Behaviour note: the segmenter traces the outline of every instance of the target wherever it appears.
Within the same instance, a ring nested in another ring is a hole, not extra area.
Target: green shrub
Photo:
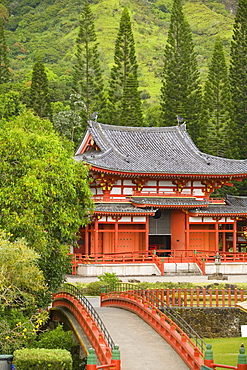
[[[99,281],[106,285],[113,285],[119,282],[120,282],[120,280],[116,275],[116,273],[111,273],[105,272],[102,276],[98,276]]]
[[[85,290],[84,294],[90,296],[99,296],[101,293],[102,288],[105,284],[99,281],[94,281],[96,282],[92,282],[87,285]]]
[[[16,350],[14,353],[14,359],[13,363],[16,369],[17,370],[25,370],[29,369],[42,370],[52,369],[53,370],[72,370],[72,359],[71,355],[67,350],[61,349],[53,349],[51,350],[42,348],[36,349],[30,349],[24,348],[26,349]]]

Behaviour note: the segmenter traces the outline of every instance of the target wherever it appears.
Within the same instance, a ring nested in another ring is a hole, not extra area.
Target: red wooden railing
[[[96,254],[86,255],[75,253],[70,255],[73,257],[71,261],[72,265],[72,274],[76,274],[77,268],[79,264],[118,264],[129,263],[127,264],[136,263],[155,263],[163,276],[164,274],[164,263],[196,263],[202,272],[203,276],[205,273],[205,263],[214,263],[217,251],[206,251],[194,250],[196,251],[188,250],[163,250],[141,251],[137,251],[121,253],[116,253]],[[221,259],[221,263],[225,263],[238,262],[247,263],[247,253],[230,253],[220,253]]]
[[[101,306],[111,306],[126,309],[137,314],[139,316],[145,321],[162,337],[171,345],[191,370],[200,370],[203,363],[203,353],[184,331],[174,322],[153,304],[151,299],[143,295],[138,291],[133,290],[131,291],[120,292],[116,291],[101,294]]]
[[[247,298],[247,290],[243,289],[217,289],[213,290],[212,288],[179,289],[171,288],[173,289],[166,288],[168,289],[154,289],[146,290],[163,302],[168,306],[175,307],[236,307],[237,303],[245,301]]]

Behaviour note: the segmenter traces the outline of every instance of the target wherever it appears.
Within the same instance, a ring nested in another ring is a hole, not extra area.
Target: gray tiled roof
[[[201,215],[216,215],[223,214],[227,216],[228,215],[246,215],[247,213],[247,207],[240,207],[225,205],[210,205],[209,207],[205,208],[199,208],[190,210],[190,213],[193,214],[193,213]]]
[[[155,213],[156,209],[147,209],[137,208],[132,205],[133,204],[127,203],[129,204],[123,203],[98,203],[96,205],[94,213],[106,213],[125,214],[140,214],[138,215],[144,214],[148,214],[152,215]]]
[[[179,197],[175,198],[171,197],[131,197],[131,202],[138,206],[139,205],[153,206],[162,207],[188,208],[193,207],[198,207],[207,206],[208,204],[207,200],[202,200],[204,201],[197,200],[194,198]]]
[[[237,160],[222,158],[205,154],[200,151],[192,141],[186,130],[186,125],[167,127],[131,127],[108,125],[90,121],[88,129],[100,150],[98,151],[88,151],[83,154],[80,153],[81,145],[75,154],[75,159],[85,161],[93,166],[106,170],[131,173],[173,174],[204,175],[215,175],[228,176],[245,174],[247,178],[247,160]]]
[[[247,197],[245,196],[238,196],[226,195],[226,203],[231,206],[244,207],[246,207],[247,209]]]

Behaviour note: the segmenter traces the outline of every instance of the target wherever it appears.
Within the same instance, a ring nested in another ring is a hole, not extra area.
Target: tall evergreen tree
[[[39,58],[33,67],[31,87],[30,88],[29,105],[39,117],[44,118],[51,118],[52,113],[48,83],[47,74],[46,76],[45,67]]]
[[[198,136],[198,119],[200,111],[201,99],[201,90],[199,84],[199,74],[197,66],[196,54],[195,54],[191,31],[188,23],[185,19],[182,8],[181,0],[174,0],[171,16],[170,25],[167,42],[165,49],[165,54],[163,76],[163,84],[161,89],[162,125],[172,126],[176,124],[176,115],[182,116],[187,123],[188,129],[193,139],[196,140]]]
[[[4,24],[2,19],[0,17],[0,84],[6,83],[10,81],[11,80],[11,76],[9,68],[8,52],[5,38],[4,29]]]
[[[199,122],[200,135],[197,143],[200,149],[205,152],[213,155],[222,156],[233,156],[231,152],[232,147],[228,144],[229,134],[231,127],[230,113],[231,111],[231,98],[227,67],[226,65],[223,47],[221,40],[217,37],[207,79],[205,83],[203,92],[202,113]]]
[[[109,94],[109,109],[108,124],[126,124],[126,119],[122,121],[124,114],[123,108],[127,102],[127,95],[130,102],[135,100],[135,105],[138,107],[140,113],[141,100],[138,92],[138,82],[137,75],[138,67],[135,52],[135,45],[128,8],[124,8],[120,21],[120,24],[115,45],[114,65],[111,71]],[[132,125],[137,126],[141,125],[143,121],[141,113],[137,120],[131,119]],[[125,90],[124,102],[122,102]],[[127,88],[127,82],[128,81],[129,85]],[[140,102],[136,103],[139,98]],[[133,118],[135,114],[133,110]],[[132,88],[129,87],[131,83]]]
[[[126,84],[123,91],[123,96],[121,100],[121,108],[120,119],[119,124],[125,126],[143,126],[143,118],[141,106],[140,94],[139,94],[137,81],[133,74],[129,74],[129,75],[126,81]]]
[[[82,10],[78,36],[76,42],[77,47],[76,58],[76,63],[74,67],[74,91],[84,103],[84,109],[81,110],[81,115],[86,126],[87,120],[94,111],[99,111],[99,115],[104,112],[105,107],[104,88],[97,42],[94,24],[94,18],[88,3],[86,2]]]
[[[247,138],[247,67],[247,0],[239,0],[239,2],[235,18],[233,30],[233,35],[231,45],[231,56],[230,73],[229,72],[233,105],[232,112],[232,121],[235,126],[235,142],[238,142],[239,146],[239,152],[240,158],[247,158],[247,148],[246,144]]]

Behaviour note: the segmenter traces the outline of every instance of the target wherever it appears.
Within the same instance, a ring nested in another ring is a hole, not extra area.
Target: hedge
[[[42,348],[38,349],[30,349],[24,348],[26,349],[22,349],[14,351],[14,358],[13,363],[16,369],[17,370],[25,370],[30,369],[41,370],[45,370],[49,369],[54,370],[72,370],[72,358],[70,352],[66,350],[62,349],[46,349]]]

